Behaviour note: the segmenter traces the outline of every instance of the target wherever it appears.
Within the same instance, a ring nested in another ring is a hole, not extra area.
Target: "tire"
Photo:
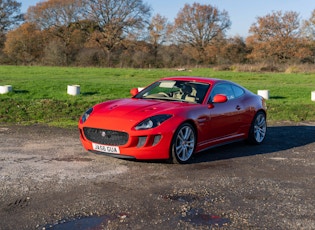
[[[257,145],[261,144],[264,140],[266,136],[267,129],[266,116],[264,112],[260,111],[258,111],[253,120],[249,131],[248,140],[249,143]]]
[[[172,163],[179,164],[184,164],[189,163],[194,152],[196,144],[196,133],[194,127],[188,123],[183,123],[183,124],[179,126],[174,135],[172,140],[171,149],[171,157]]]

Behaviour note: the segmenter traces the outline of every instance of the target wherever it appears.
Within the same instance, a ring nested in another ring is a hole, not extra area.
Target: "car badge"
[[[106,136],[106,132],[104,131],[102,131],[101,134],[102,137],[105,137]]]

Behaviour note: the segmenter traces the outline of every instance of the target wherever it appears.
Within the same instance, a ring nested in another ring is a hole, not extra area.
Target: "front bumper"
[[[171,130],[162,132],[161,130],[157,129],[153,132],[150,130],[136,131],[132,131],[128,133],[129,137],[127,143],[122,145],[118,145],[120,153],[118,154],[109,153],[97,151],[93,150],[93,141],[89,140],[84,133],[83,127],[79,127],[80,135],[80,139],[83,146],[86,150],[101,154],[112,156],[119,158],[138,159],[144,160],[163,159],[168,159],[170,156],[170,147],[173,135],[173,131]],[[102,144],[101,142],[96,144]]]

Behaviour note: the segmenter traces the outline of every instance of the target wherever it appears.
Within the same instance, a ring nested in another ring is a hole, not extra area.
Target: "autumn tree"
[[[26,16],[26,20],[31,23],[35,24],[42,30],[49,31],[52,37],[50,40],[51,44],[49,45],[50,49],[47,53],[51,52],[56,54],[65,55],[65,58],[63,64],[70,64],[73,54],[79,47],[80,43],[76,45],[77,35],[81,29],[75,24],[83,19],[83,15],[84,11],[83,4],[82,0],[49,0],[47,1],[40,2],[33,6],[29,7]],[[60,53],[61,49],[64,52]],[[58,58],[58,55],[55,57]],[[60,56],[60,60],[62,59]]]
[[[249,31],[251,35],[247,39],[247,45],[252,48],[252,52],[248,57],[254,60],[262,60],[271,61],[274,63],[282,63],[287,62],[295,58],[297,54],[302,54],[301,49],[303,49],[303,44],[300,39],[299,27],[300,25],[299,14],[295,12],[291,11],[283,13],[281,11],[277,11],[262,17],[258,17],[256,22],[251,26]]]
[[[189,66],[194,63],[194,61],[190,55],[184,52],[185,48],[189,46],[190,47],[189,45],[183,44],[178,45],[174,44],[167,44],[162,47],[160,52],[164,67],[172,68],[173,67],[179,67],[187,65]]]
[[[220,44],[219,45],[219,55],[220,59],[219,63],[226,64],[237,64],[246,62],[246,57],[248,54],[248,49],[245,42],[243,38],[239,36],[235,36],[227,39],[222,40]]]
[[[85,0],[85,8],[87,12],[87,19],[94,21],[98,23],[99,30],[94,32],[93,36],[91,37],[107,55],[108,59],[108,65],[110,65],[110,61],[112,52],[115,48],[121,46],[123,40],[131,34],[136,32],[136,30],[143,29],[148,21],[149,16],[151,11],[150,7],[144,4],[142,0]]]
[[[7,33],[7,38],[5,44],[4,51],[8,56],[18,64],[29,64],[37,61],[41,58],[44,45],[44,39],[43,35],[36,25],[31,23],[25,23],[18,28]]]
[[[205,51],[207,46],[210,45],[214,38],[220,35],[224,36],[226,30],[230,28],[231,22],[228,14],[226,10],[221,11],[216,7],[209,5],[202,5],[198,3],[193,3],[193,5],[185,4],[184,8],[180,10],[175,19],[174,30],[174,37],[176,42],[188,44],[195,49],[198,56],[199,61],[201,62],[205,61],[206,57]]]

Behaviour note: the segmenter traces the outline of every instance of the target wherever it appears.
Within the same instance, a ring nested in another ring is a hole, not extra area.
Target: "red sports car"
[[[183,77],[179,76],[160,79],[142,90],[131,89],[132,98],[107,101],[96,105],[86,111],[79,120],[80,139],[85,149],[94,152],[121,158],[150,160],[151,159],[169,159],[174,163],[185,163],[189,162],[193,154],[216,146],[242,140],[247,140],[252,143],[257,144],[262,143],[266,135],[266,107],[264,99],[241,86],[232,82],[218,79],[197,77]]]

